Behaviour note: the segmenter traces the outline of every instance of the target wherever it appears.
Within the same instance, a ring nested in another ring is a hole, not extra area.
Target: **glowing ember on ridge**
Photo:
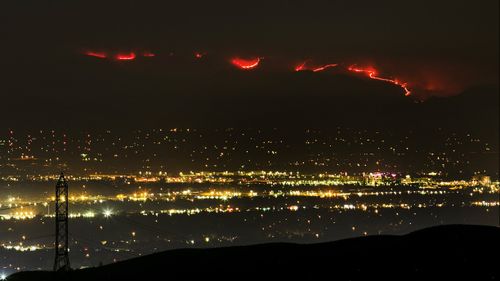
[[[235,58],[231,60],[231,63],[238,68],[247,70],[256,68],[259,64],[261,59],[259,58],[251,59],[247,59]]]
[[[205,55],[205,53],[200,52],[196,52],[195,51],[194,56],[196,59],[200,59],[204,57]]]
[[[340,64],[335,63],[323,65],[318,67],[314,67],[314,68],[307,67],[307,61],[306,61],[301,64],[295,67],[295,71],[307,71],[318,72],[323,71],[329,68],[336,67]]]
[[[408,87],[407,83],[405,82],[399,81],[398,79],[394,79],[386,78],[378,76],[378,74],[377,70],[371,67],[363,68],[358,67],[354,65],[352,65],[348,67],[349,71],[357,73],[362,73],[368,76],[369,78],[386,82],[391,83],[400,87],[405,90],[405,96],[407,96],[411,95],[411,91]]]
[[[374,67],[359,67],[356,65],[352,65],[346,68],[348,71],[365,75],[371,79],[382,81],[396,85],[402,88],[405,92],[405,96],[408,96],[412,94],[407,82],[401,81],[399,79],[382,77]],[[262,58],[258,57],[249,59],[239,58],[241,57],[234,57],[230,62],[236,67],[243,70],[249,70],[257,68]],[[308,66],[309,60],[305,60],[294,68],[295,72],[302,71],[320,72],[331,68],[338,67],[342,64],[333,63],[317,66]],[[133,52],[128,53],[120,53],[113,56],[117,60],[135,60],[137,55]],[[85,55],[102,59],[108,58],[106,53],[102,52],[86,51]],[[207,54],[202,52],[194,52],[193,54],[196,59],[201,59]],[[141,52],[143,57],[154,57],[157,55],[148,51]]]
[[[119,60],[134,60],[136,58],[136,54],[133,52],[126,54],[120,54],[116,55],[116,59]]]
[[[107,58],[107,55],[106,54],[102,52],[98,52],[88,51],[89,52],[85,52],[85,55],[98,58],[103,59]]]
[[[295,67],[295,71],[303,71],[308,69],[306,67],[307,61],[304,62],[299,65]]]
[[[312,69],[313,72],[317,72],[325,70],[332,67],[336,67],[339,65],[337,64],[326,64],[326,65]]]

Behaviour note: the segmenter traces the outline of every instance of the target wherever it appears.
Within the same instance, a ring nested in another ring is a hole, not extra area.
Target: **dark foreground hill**
[[[190,249],[172,250],[99,267],[73,271],[65,273],[41,272],[23,272],[12,275],[8,280],[168,280],[188,280],[194,277],[215,278],[222,280],[248,278],[268,279],[273,277],[277,280],[294,279],[312,280],[316,279],[327,280],[499,280],[500,228],[487,226],[450,225],[430,228],[400,236],[371,236],[324,243],[304,245],[283,243],[211,249]]]

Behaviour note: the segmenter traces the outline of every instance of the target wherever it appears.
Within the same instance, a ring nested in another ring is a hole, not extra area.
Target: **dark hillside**
[[[304,245],[294,244],[268,244],[237,247],[206,249],[184,249],[168,251],[103,266],[64,273],[55,274],[51,272],[23,272],[10,276],[8,280],[158,280],[168,280],[177,277],[184,281],[195,277],[207,277],[224,279],[275,277],[280,280],[287,278],[296,279],[300,277],[342,280],[498,280],[499,276],[500,228],[485,226],[450,225],[429,228],[402,236],[371,236],[325,243]]]

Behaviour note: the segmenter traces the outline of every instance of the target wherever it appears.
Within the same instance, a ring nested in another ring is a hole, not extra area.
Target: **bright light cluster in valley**
[[[322,241],[364,235],[404,232],[443,221],[462,222],[473,218],[454,214],[458,210],[481,215],[486,222],[498,215],[498,202],[499,183],[481,175],[470,180],[442,180],[434,173],[419,177],[399,176],[388,173],[369,173],[359,176],[344,174],[307,174],[265,171],[241,172],[186,172],[175,175],[96,175],[81,177],[69,176],[70,190],[71,255],[76,264],[87,266],[101,262],[93,258],[98,253],[106,253],[104,259],[109,262],[166,249],[182,247],[208,247],[278,241]],[[4,193],[0,201],[0,230],[5,233],[0,242],[5,257],[15,257],[29,251],[40,257],[51,254],[52,244],[51,223],[54,217],[52,189],[52,176],[21,184],[28,185],[30,196]],[[7,269],[12,270],[29,269],[13,263]],[[212,224],[232,224],[229,228],[214,228]],[[20,181],[11,181],[9,185],[20,185]]]
[[[398,134],[373,130],[358,130],[339,127],[327,132],[309,129],[290,136],[277,129],[241,130],[231,128],[210,130],[181,128],[138,130],[124,136],[111,131],[70,133],[53,130],[29,132],[8,131],[0,136],[0,214],[0,259],[9,260],[0,270],[10,273],[20,270],[51,268],[53,259],[55,170],[65,169],[69,187],[69,201],[70,253],[73,267],[78,268],[99,265],[164,250],[191,247],[217,247],[275,242],[315,243],[376,234],[401,234],[440,224],[496,224],[499,216],[499,191],[498,172],[494,163],[498,148],[494,143],[470,133],[457,133],[438,130],[432,133],[432,143],[427,135],[417,136],[415,131],[403,131]]]

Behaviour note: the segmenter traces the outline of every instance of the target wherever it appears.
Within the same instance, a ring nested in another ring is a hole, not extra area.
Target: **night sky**
[[[0,90],[2,98],[0,128],[79,127],[108,127],[117,128],[167,126],[221,127],[226,126],[252,127],[277,126],[326,127],[336,125],[418,126],[441,121],[445,124],[470,121],[471,127],[477,126],[469,113],[471,105],[487,113],[476,118],[488,118],[488,124],[496,126],[498,117],[498,9],[498,1],[271,1],[176,1],[77,1],[2,1],[0,8],[1,63]],[[351,65],[374,68],[383,77],[403,81],[412,89],[412,95],[406,98],[401,87],[347,71]],[[242,71],[229,62],[236,57],[247,59],[261,58],[258,68]],[[312,68],[334,63],[343,66],[319,72],[294,72],[295,67],[305,62]],[[132,53],[138,55],[134,60],[120,61],[115,56]],[[102,59],[86,55],[90,52],[107,54],[108,58]]]

